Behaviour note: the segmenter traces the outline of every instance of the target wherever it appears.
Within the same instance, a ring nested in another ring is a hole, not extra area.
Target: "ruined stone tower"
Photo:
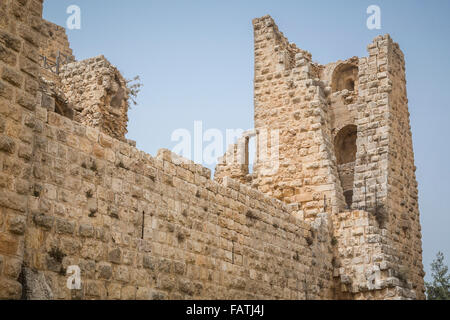
[[[255,83],[254,88],[255,130],[247,133],[227,152],[229,161],[224,156],[216,171],[216,179],[231,176],[285,202],[299,206],[305,220],[314,219],[320,212],[329,212],[334,220],[351,210],[363,210],[375,219],[381,237],[385,238],[385,251],[388,262],[398,266],[397,273],[411,280],[420,293],[423,289],[423,269],[421,261],[421,237],[418,206],[418,193],[415,171],[406,89],[404,56],[397,43],[393,42],[389,35],[379,36],[368,46],[368,56],[362,58],[354,57],[347,60],[323,65],[312,62],[311,54],[298,48],[284,37],[269,15],[253,21],[255,42]],[[257,153],[252,174],[248,170],[248,140],[257,135]],[[278,158],[267,156],[259,151],[263,147],[276,150]],[[270,131],[278,130],[278,139],[271,139]]]
[[[75,61],[63,28],[42,20],[42,0],[3,0],[0,7],[0,299],[418,299],[424,298],[421,240],[413,155],[407,105],[403,54],[389,36],[377,37],[369,47],[369,56],[322,66],[312,63],[310,54],[289,43],[269,16],[254,20],[255,38],[255,129],[247,132],[227,153],[212,179],[210,170],[189,161],[181,161],[169,150],[160,150],[154,158],[136,148],[134,143],[126,139],[128,93],[123,76],[102,56],[82,61]],[[253,172],[249,173],[248,141],[255,136],[258,141],[258,155]],[[74,267],[80,271],[81,288],[67,287],[68,271]]]

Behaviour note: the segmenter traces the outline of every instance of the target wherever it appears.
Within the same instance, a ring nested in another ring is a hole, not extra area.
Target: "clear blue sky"
[[[140,74],[144,87],[138,105],[129,112],[129,138],[137,141],[139,148],[153,155],[161,148],[173,148],[176,143],[171,141],[172,132],[181,127],[192,131],[195,119],[203,121],[204,129],[217,128],[221,130],[237,128],[248,129],[253,125],[253,34],[251,22],[253,18],[269,14],[274,18],[282,32],[299,47],[311,52],[314,60],[323,64],[355,56],[367,56],[366,47],[376,35],[389,33],[400,45],[406,57],[407,85],[419,186],[425,269],[429,280],[430,264],[438,250],[444,251],[448,265],[450,261],[450,209],[446,204],[450,195],[449,143],[450,97],[450,43],[449,39],[450,29],[450,1],[442,0],[427,1],[335,0],[324,1],[226,0],[167,1],[131,0],[45,0],[44,18],[64,26],[67,18],[66,8],[73,3],[81,8],[82,29],[67,31],[77,60],[103,54],[129,78]],[[366,8],[372,4],[380,5],[382,15],[382,30],[368,30],[366,26]]]

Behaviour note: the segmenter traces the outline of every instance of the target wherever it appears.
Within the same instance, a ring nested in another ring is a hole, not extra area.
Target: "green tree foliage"
[[[426,287],[426,292],[428,300],[450,300],[450,275],[447,274],[448,268],[444,263],[444,256],[442,252],[438,252],[436,259],[432,262],[431,266],[433,281],[429,283],[427,282],[425,283]]]

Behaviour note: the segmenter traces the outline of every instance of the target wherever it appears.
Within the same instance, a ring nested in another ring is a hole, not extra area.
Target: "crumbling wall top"
[[[62,66],[60,76],[63,91],[68,100],[73,106],[77,113],[75,117],[76,120],[89,126],[98,128],[102,131],[118,139],[124,139],[127,132],[128,112],[129,105],[128,101],[129,95],[129,91],[126,81],[117,68],[116,68],[102,55],[96,57],[77,62],[73,62]]]

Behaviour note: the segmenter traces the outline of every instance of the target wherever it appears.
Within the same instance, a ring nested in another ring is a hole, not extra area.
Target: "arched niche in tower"
[[[344,63],[335,68],[332,78],[332,92],[338,92],[344,90],[344,89],[355,92],[357,91],[358,73],[358,67],[356,64]]]
[[[334,141],[337,163],[339,165],[350,163],[355,161],[356,157],[356,151],[357,125],[347,125],[340,130],[337,134]]]
[[[335,154],[337,162],[338,171],[347,206],[347,209],[350,209],[352,204],[353,192],[354,172],[357,148],[356,142],[357,136],[357,126],[353,125],[347,125],[340,130],[337,134],[334,141]]]

